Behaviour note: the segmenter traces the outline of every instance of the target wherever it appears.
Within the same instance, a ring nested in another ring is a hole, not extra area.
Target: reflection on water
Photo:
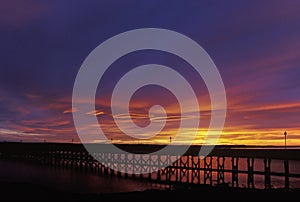
[[[115,177],[105,176],[100,176],[95,173],[86,172],[82,172],[74,170],[68,169],[50,167],[34,164],[23,162],[10,161],[6,161],[0,160],[0,181],[5,182],[18,182],[36,184],[40,184],[48,186],[57,188],[59,190],[77,193],[108,193],[119,192],[142,191],[148,189],[155,189],[159,188],[152,184],[136,180],[119,178]]]
[[[270,171],[276,173],[284,173],[284,160],[271,160]],[[271,182],[272,188],[284,188],[285,184],[285,178],[282,176],[271,176]],[[260,189],[265,189],[265,176],[256,174],[254,177],[254,184],[255,188]],[[295,174],[300,172],[300,161],[294,161],[290,160],[289,163],[289,172]],[[238,173],[238,179],[239,187],[244,187],[245,189],[248,185],[248,174]],[[260,171],[264,172],[265,167],[264,163],[264,159],[255,159],[254,166],[254,171]],[[238,170],[243,171],[247,171],[247,158],[239,158]],[[300,188],[300,178],[293,178],[291,176],[289,180],[290,184],[290,188]],[[231,185],[232,179],[232,172],[224,172],[224,183]],[[224,170],[231,170],[232,166],[231,157],[225,157],[224,166]],[[217,169],[217,157],[212,157],[212,169]],[[217,185],[217,172],[212,172],[213,185]],[[203,184],[204,182],[204,171],[200,171],[200,183]],[[192,173],[190,172],[187,177],[182,181],[186,182],[187,180],[191,181],[192,177]],[[202,169],[204,166],[204,161],[200,160],[200,165]],[[171,180],[175,180],[175,176],[171,176]],[[183,159],[187,159],[184,155]],[[198,157],[193,157],[196,158]]]
[[[271,172],[282,173],[284,173],[284,161],[282,160],[273,160],[271,161],[270,170]],[[271,181],[272,187],[277,188],[284,188],[285,182],[285,178],[282,176],[271,176]],[[264,188],[265,179],[264,175],[254,175],[254,184],[256,188]],[[300,162],[296,161],[289,161],[289,169],[290,173],[299,173],[300,169]],[[254,168],[255,171],[264,171],[264,160],[262,159],[255,159]],[[300,179],[294,178],[290,178],[290,188],[299,188],[300,186]],[[240,158],[239,161],[239,169],[242,170],[247,170],[247,159],[245,158]],[[246,187],[247,185],[247,175],[245,174],[239,174],[239,179],[241,183],[241,187]]]

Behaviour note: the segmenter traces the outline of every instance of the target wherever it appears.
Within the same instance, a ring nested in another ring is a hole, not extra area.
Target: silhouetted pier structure
[[[81,144],[36,143],[0,143],[0,158],[5,159],[28,160],[51,166],[78,169],[90,170],[105,175],[115,175],[119,177],[125,177],[140,178],[144,180],[171,185],[195,185],[199,184],[216,185],[225,185],[225,176],[231,175],[231,187],[239,187],[239,175],[246,175],[248,188],[255,188],[255,176],[259,175],[264,177],[264,186],[266,190],[272,188],[272,177],[281,177],[285,183],[284,188],[290,189],[290,178],[300,178],[300,170],[295,173],[291,173],[289,167],[291,161],[300,161],[300,150],[296,149],[263,149],[216,147],[208,156],[203,159],[197,158],[201,146],[192,146],[183,156],[179,158],[176,147],[182,146],[174,146],[173,153],[158,155],[154,156],[148,153],[161,149],[165,145],[116,145],[126,151],[139,152],[134,154],[116,153],[111,153],[106,144],[94,146],[101,146],[101,152],[90,155]],[[154,171],[159,165],[166,165],[177,156],[179,159],[169,166],[156,172],[145,174],[139,174],[151,167]],[[283,168],[282,172],[272,170],[272,164],[273,160],[279,162]],[[95,158],[100,160],[100,162],[107,163],[110,167],[117,168],[124,172],[118,172],[107,167],[95,160]],[[259,169],[255,167],[257,161],[261,161]],[[240,162],[242,159],[245,165],[241,169]],[[133,174],[127,174],[128,172]]]

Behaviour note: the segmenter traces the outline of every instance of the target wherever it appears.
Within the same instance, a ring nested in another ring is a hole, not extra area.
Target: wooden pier
[[[198,155],[201,146],[192,146],[182,157],[178,156],[176,147],[181,147],[175,145],[172,153],[157,155],[147,154],[160,149],[165,145],[116,145],[124,150],[133,153],[112,153],[107,145],[96,145],[101,147],[101,152],[89,154],[82,145],[78,144],[38,143],[0,143],[0,159],[28,160],[51,166],[73,169],[87,170],[99,173],[99,175],[109,175],[128,178],[139,178],[143,180],[169,185],[180,186],[184,186],[204,184],[209,185],[228,185],[225,178],[229,176],[231,178],[229,183],[231,187],[240,187],[240,175],[246,176],[247,181],[246,186],[251,189],[255,188],[255,176],[264,176],[264,189],[271,189],[273,186],[272,177],[279,177],[283,179],[284,189],[290,189],[290,178],[296,178],[300,179],[300,170],[295,173],[290,173],[290,162],[295,161],[300,163],[300,150],[296,149],[262,149],[217,147],[206,158],[200,159]],[[282,165],[282,171],[274,171],[272,164],[273,160]],[[154,172],[147,172],[149,169],[154,170],[166,164],[166,167]],[[168,164],[178,158],[175,162],[170,165]],[[243,168],[241,168],[241,162],[243,162]],[[105,164],[110,166],[103,166]]]

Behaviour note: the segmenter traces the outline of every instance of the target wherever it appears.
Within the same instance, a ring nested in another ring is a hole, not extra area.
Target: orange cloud
[[[68,110],[64,110],[63,113],[64,114],[73,113],[74,112],[78,112],[78,109],[73,109],[75,110],[71,109],[66,109]]]

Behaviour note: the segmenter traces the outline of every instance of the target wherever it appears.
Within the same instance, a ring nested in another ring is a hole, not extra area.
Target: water
[[[270,170],[271,172],[284,173],[284,161],[282,160],[273,160],[271,161]],[[285,178],[281,176],[271,176],[271,184],[273,188],[284,188],[285,182]],[[255,188],[262,189],[264,188],[265,179],[264,175],[254,175],[254,182]],[[300,171],[300,162],[298,161],[289,161],[289,169],[290,173],[299,173]],[[255,159],[254,166],[254,170],[257,171],[264,171],[264,160],[262,159]],[[247,187],[247,178],[248,178],[247,174],[239,174],[239,186],[242,187]],[[300,188],[300,178],[290,178],[290,188]],[[245,158],[240,158],[239,161],[239,170],[242,170],[247,171],[247,159]],[[229,173],[225,174],[225,182],[231,182],[231,175],[232,174]],[[226,159],[225,168],[231,168],[231,164],[230,159]]]
[[[270,170],[271,172],[280,173],[284,173],[284,160],[271,160]],[[271,182],[272,188],[284,188],[285,184],[285,180],[284,176],[271,176]],[[256,174],[254,177],[254,184],[255,188],[260,189],[265,189],[265,176]],[[300,173],[300,161],[294,161],[290,160],[289,163],[289,173],[296,174]],[[248,174],[238,173],[238,180],[239,186],[244,188],[248,187]],[[264,172],[265,167],[264,166],[264,159],[255,159],[254,165],[253,167],[254,171],[260,171]],[[247,171],[247,158],[239,158],[238,170],[243,171]],[[300,178],[293,178],[291,176],[289,180],[290,184],[290,188],[300,188]],[[224,172],[224,183],[231,185],[232,181],[232,172]],[[225,156],[224,167],[225,170],[232,170],[232,165],[231,158]],[[212,157],[212,169],[217,169],[217,157]],[[212,172],[213,185],[217,185],[217,172]],[[193,173],[189,172],[188,177],[182,180],[183,182],[192,181],[192,174]],[[200,184],[204,184],[204,171],[200,171]],[[202,169],[204,166],[204,161],[200,160],[200,165]],[[175,175],[171,175],[171,180],[175,181]],[[198,179],[194,179],[193,182],[198,183]],[[184,156],[182,161],[186,161],[186,157]],[[198,157],[193,157],[196,158]],[[190,164],[191,166],[191,161]]]
[[[27,183],[34,184],[42,184],[50,187],[54,187],[59,190],[70,192],[83,193],[107,193],[124,192],[141,191],[149,189],[163,189],[163,187],[149,182],[145,182],[138,180],[113,177],[109,176],[99,175],[94,172],[81,172],[77,170],[58,168],[25,162],[9,161],[0,160],[0,182],[3,181]],[[284,172],[284,165],[282,160],[271,160],[271,172]],[[273,188],[283,188],[285,183],[284,177],[271,176],[271,183]],[[264,188],[264,175],[254,175],[254,182],[255,188],[262,189]],[[300,161],[290,161],[290,173],[300,173]],[[255,171],[264,171],[264,159],[255,159],[254,168]],[[239,187],[247,187],[247,174],[239,174]],[[300,178],[290,178],[290,188],[300,188]],[[243,158],[239,158],[239,170],[247,170],[247,159]],[[231,158],[225,158],[224,168],[230,170],[231,168]],[[225,173],[224,178],[225,183],[231,184],[231,173]],[[182,179],[182,182],[191,181],[192,177],[192,173],[188,171],[188,177]],[[204,184],[204,172],[200,171],[200,183]],[[217,172],[212,173],[213,184],[216,184]],[[216,157],[213,158],[212,168],[217,168]],[[174,173],[171,177],[171,181],[175,181],[176,177]],[[152,173],[152,179],[156,179],[156,173]],[[202,168],[204,167],[203,160],[200,163]],[[160,177],[164,179],[165,175]]]
[[[132,179],[128,179],[106,176],[100,176],[95,173],[87,172],[82,172],[70,169],[56,168],[49,166],[44,166],[30,163],[13,161],[8,161],[0,160],[0,182],[10,182],[19,183],[40,184],[55,188],[62,191],[77,193],[109,193],[122,192],[141,191],[149,189],[155,189],[159,188],[152,184]]]

